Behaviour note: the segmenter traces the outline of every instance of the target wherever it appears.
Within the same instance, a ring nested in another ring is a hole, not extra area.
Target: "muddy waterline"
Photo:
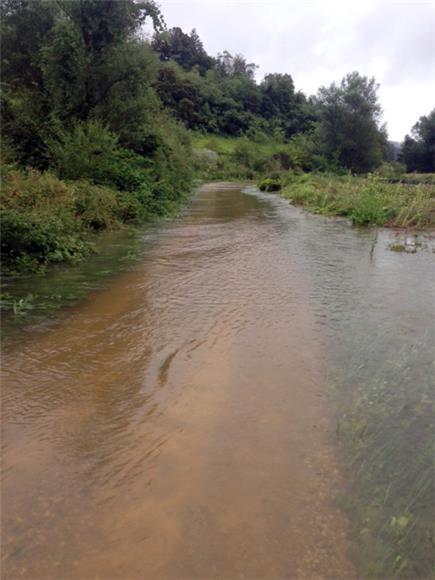
[[[54,324],[13,334],[5,343],[2,396],[4,476],[2,486],[3,578],[101,578],[355,578],[351,559],[349,523],[337,504],[346,484],[337,466],[334,415],[329,374],[357,326],[375,324],[364,309],[375,284],[382,282],[376,290],[380,318],[390,318],[406,290],[392,292],[393,284],[406,282],[415,269],[429,282],[427,257],[388,254],[382,233],[373,252],[373,232],[352,230],[342,221],[325,221],[290,208],[284,201],[231,184],[203,186],[187,213],[175,222],[161,226],[140,261],[77,305],[60,312]],[[413,329],[430,324],[420,310],[431,306],[410,295],[405,318]]]

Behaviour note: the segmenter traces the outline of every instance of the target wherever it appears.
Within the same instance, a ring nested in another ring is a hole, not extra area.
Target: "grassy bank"
[[[283,187],[280,194],[294,204],[302,206],[311,212],[327,216],[347,216],[355,225],[375,225],[389,227],[418,228],[435,228],[435,185],[430,183],[391,183],[376,175],[362,176],[323,174],[304,174],[300,175],[286,174],[282,177]]]

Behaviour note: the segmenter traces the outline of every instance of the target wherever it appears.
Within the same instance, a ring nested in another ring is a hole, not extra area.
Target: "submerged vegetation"
[[[342,413],[337,423],[337,432],[342,445],[351,484],[347,504],[352,516],[357,547],[355,554],[361,576],[373,578],[431,578],[434,572],[433,550],[434,544],[433,515],[433,451],[435,444],[433,421],[435,411],[430,368],[433,364],[433,355],[427,347],[428,336],[423,342],[404,346],[396,352],[387,352],[388,336],[371,337],[371,346],[353,345],[359,357],[349,352],[347,368],[339,389]],[[372,365],[376,360],[377,369],[373,377]]]

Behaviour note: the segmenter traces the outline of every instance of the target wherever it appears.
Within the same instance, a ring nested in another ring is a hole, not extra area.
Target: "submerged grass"
[[[390,578],[425,579],[434,577],[434,502],[433,453],[435,446],[433,423],[435,409],[433,397],[433,363],[433,353],[428,352],[427,345],[433,343],[429,335],[424,343],[405,348],[380,362],[376,374],[372,376],[371,366],[382,347],[382,338],[372,341],[366,352],[360,350],[358,359],[350,362],[340,389],[342,408],[337,427],[351,483],[347,504],[354,524],[356,560],[361,577],[385,579]]]
[[[430,183],[409,184],[400,182],[396,183],[390,183],[375,174],[364,177],[347,175],[341,176],[329,174],[306,174],[298,175],[288,174],[287,183],[280,194],[294,204],[303,206],[311,212],[328,216],[347,216],[355,225],[373,225],[391,227],[418,228],[435,228],[435,185]]]

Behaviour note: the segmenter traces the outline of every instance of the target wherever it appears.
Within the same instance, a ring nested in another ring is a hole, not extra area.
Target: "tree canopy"
[[[435,108],[426,116],[422,116],[412,129],[412,136],[406,135],[401,152],[401,158],[406,165],[408,171],[431,172],[435,172]]]
[[[374,78],[369,78],[362,76],[357,72],[353,72],[345,76],[339,85],[334,83],[327,87],[322,87],[319,91],[316,99],[320,121],[319,130],[325,154],[339,164],[356,172],[365,172],[374,168],[381,162],[386,141],[385,131],[380,125],[381,108],[379,104],[377,94],[378,86]]]
[[[302,158],[322,156],[332,166],[342,166],[354,172],[370,171],[389,155],[385,129],[380,125],[381,111],[377,94],[378,86],[374,78],[368,78],[356,72],[348,74],[340,83],[320,88],[316,97],[308,97],[296,89],[291,74],[269,73],[258,83],[255,77],[258,66],[240,55],[224,50],[214,57],[208,54],[195,29],[188,34],[179,27],[166,29],[162,14],[153,0],[37,0],[4,0],[1,5],[2,51],[2,105],[3,138],[19,162],[41,168],[49,167],[52,144],[64,133],[73,131],[76,124],[98,120],[116,136],[120,145],[142,155],[152,155],[161,143],[162,127],[174,122],[194,131],[232,136],[247,136],[254,139],[267,138],[300,144]],[[422,117],[404,143],[402,156],[409,168],[425,171],[433,169],[433,112],[427,117]],[[145,21],[153,21],[154,35],[150,42],[143,38],[142,27]],[[305,167],[320,165],[306,161]]]

